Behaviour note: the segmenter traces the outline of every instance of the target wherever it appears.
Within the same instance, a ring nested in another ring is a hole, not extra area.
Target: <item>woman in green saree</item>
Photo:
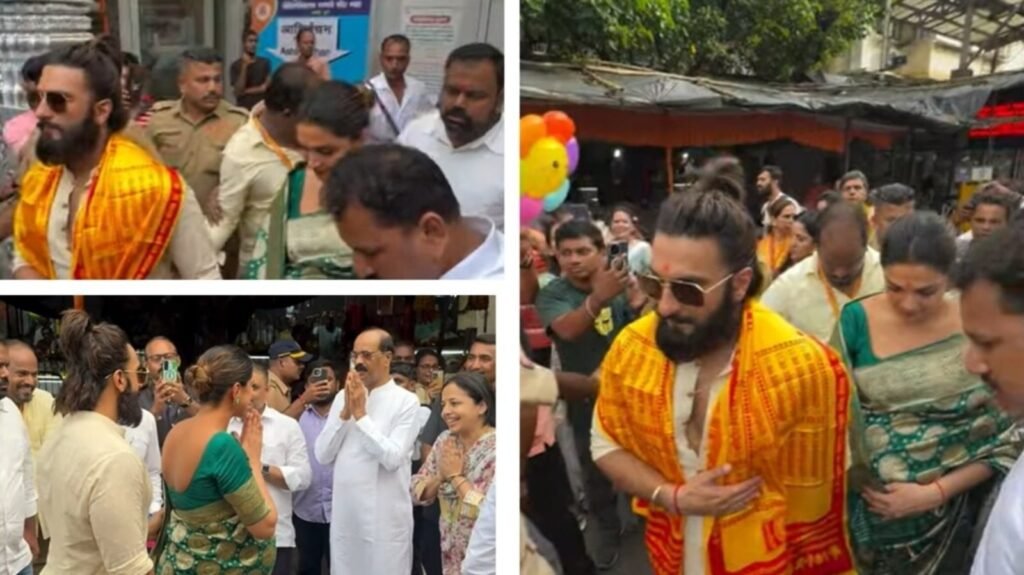
[[[282,191],[276,198],[265,224],[257,235],[252,259],[247,265],[243,275],[249,279],[346,279],[355,277],[352,268],[352,251],[340,238],[333,218],[320,205],[321,190],[335,164],[349,152],[363,145],[364,134],[369,124],[370,97],[358,88],[344,82],[328,81],[307,92],[299,111],[296,137],[306,161],[291,171]]]
[[[899,219],[884,236],[881,258],[886,280],[886,292],[848,303],[842,311],[833,344],[842,353],[855,382],[857,410],[851,421],[852,468],[849,473],[849,516],[851,537],[861,573],[922,575],[967,573],[970,564],[969,549],[979,511],[991,488],[1015,461],[1018,451],[1013,441],[1011,421],[990,404],[991,393],[981,380],[965,371],[962,356],[966,341],[961,328],[958,300],[949,294],[949,273],[955,261],[955,241],[945,222],[934,213],[920,212]]]
[[[155,550],[157,575],[242,573],[270,575],[274,567],[276,555],[274,540],[277,513],[261,472],[262,430],[260,416],[250,406],[253,362],[244,351],[234,346],[217,346],[203,354],[196,365],[187,369],[185,381],[199,394],[201,408],[195,416],[176,425],[167,436],[162,456],[167,508],[164,526]],[[235,416],[244,418],[243,433],[238,439],[227,433],[229,420]]]

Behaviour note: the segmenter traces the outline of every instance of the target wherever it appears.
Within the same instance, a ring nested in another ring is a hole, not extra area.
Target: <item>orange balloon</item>
[[[564,144],[574,137],[575,133],[575,125],[572,119],[562,111],[548,111],[543,117],[546,127],[547,135],[555,138]]]
[[[529,153],[529,151],[536,142],[547,135],[547,130],[545,122],[543,118],[534,114],[521,117],[520,124],[520,157],[525,158]]]

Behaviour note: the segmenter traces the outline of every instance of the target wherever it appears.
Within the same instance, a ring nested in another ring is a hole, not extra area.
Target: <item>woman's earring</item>
[[[234,399],[234,403],[236,406],[240,404],[240,400],[238,396],[236,395]]]

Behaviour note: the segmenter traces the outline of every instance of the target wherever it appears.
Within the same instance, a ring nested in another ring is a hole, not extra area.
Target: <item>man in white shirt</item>
[[[959,259],[964,256],[973,240],[979,240],[991,234],[996,230],[1010,223],[1018,210],[1018,202],[1016,194],[998,183],[993,182],[985,186],[969,199],[968,203],[971,215],[970,221],[971,230],[957,238],[957,250]]]
[[[819,216],[816,252],[774,280],[761,298],[763,304],[781,315],[794,326],[826,343],[831,339],[843,305],[855,299],[881,291],[886,287],[879,254],[868,246],[868,229],[867,216],[859,205],[844,200],[829,207]]]
[[[487,217],[494,221],[500,230],[504,229],[504,189],[503,170],[504,142],[502,112],[504,69],[503,53],[489,44],[477,43],[459,47],[449,54],[446,64],[439,111],[428,114],[410,123],[396,142],[422,150],[439,165],[450,183],[465,215]]]
[[[417,434],[417,421],[420,404],[414,394],[397,386],[390,376],[390,365],[394,345],[391,336],[383,330],[371,329],[360,334],[355,340],[351,357],[353,369],[349,371],[343,393],[338,394],[331,409],[326,425],[316,441],[315,456],[320,463],[335,466],[331,526],[331,572],[336,574],[355,573],[405,574],[411,572],[413,525],[410,466],[411,450]]]
[[[394,144],[364,147],[349,153],[335,166],[323,190],[324,207],[333,216],[341,238],[353,251],[353,267],[358,277],[381,279],[500,279],[503,275],[503,236],[492,220],[476,217],[464,217],[462,208],[440,167],[422,151]]]
[[[141,422],[135,427],[121,425],[125,432],[125,438],[144,463],[148,474],[152,490],[151,502],[148,510],[149,524],[149,539],[155,539],[162,524],[163,494],[162,471],[162,463],[156,418],[149,410],[143,409]]]
[[[375,143],[386,143],[394,141],[412,120],[435,109],[435,100],[429,96],[425,83],[405,74],[410,62],[411,43],[408,37],[396,33],[384,39],[381,45],[380,64],[382,72],[368,81],[374,95],[374,103],[370,116],[369,141]]]
[[[767,227],[771,222],[771,218],[769,212],[769,207],[779,199],[784,198],[795,206],[798,214],[803,211],[803,207],[794,199],[788,195],[782,192],[781,185],[783,174],[781,168],[771,165],[765,165],[756,178],[755,185],[760,197],[764,198],[764,203],[761,209],[762,226]]]
[[[307,489],[312,481],[312,473],[308,457],[306,442],[298,421],[282,414],[267,405],[268,375],[266,367],[257,363],[254,367],[254,377],[252,381],[252,406],[262,414],[263,437],[262,462],[262,472],[271,496],[278,511],[278,520],[275,532],[277,555],[273,575],[287,575],[291,573],[296,544],[295,531],[292,520],[293,493]],[[240,438],[244,422],[238,418],[232,418],[229,424],[229,431]]]
[[[0,575],[32,575],[32,557],[39,552],[36,534],[36,507],[37,497],[34,483],[33,466],[27,433],[16,405],[8,398],[0,398],[0,435],[3,439],[3,447],[0,451]],[[0,378],[4,375],[0,367]]]
[[[956,284],[961,293],[961,313],[964,332],[970,341],[963,358],[968,371],[979,376],[992,388],[997,405],[1018,422],[1024,418],[1024,367],[1020,360],[1024,352],[1024,297],[1019,279],[1024,268],[1024,229],[1017,224],[997,230],[989,237],[975,241],[961,264]],[[1024,458],[1019,458],[1003,481],[974,559],[971,575],[1018,575],[1024,572],[1024,489]]]

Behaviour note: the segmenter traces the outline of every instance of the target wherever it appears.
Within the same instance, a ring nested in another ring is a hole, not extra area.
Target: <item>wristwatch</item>
[[[270,466],[267,464],[263,464],[262,467],[262,473],[264,476],[269,475],[270,470]]]
[[[180,405],[181,408],[190,408],[193,403],[193,399],[189,396],[188,396],[185,402],[181,404]]]

